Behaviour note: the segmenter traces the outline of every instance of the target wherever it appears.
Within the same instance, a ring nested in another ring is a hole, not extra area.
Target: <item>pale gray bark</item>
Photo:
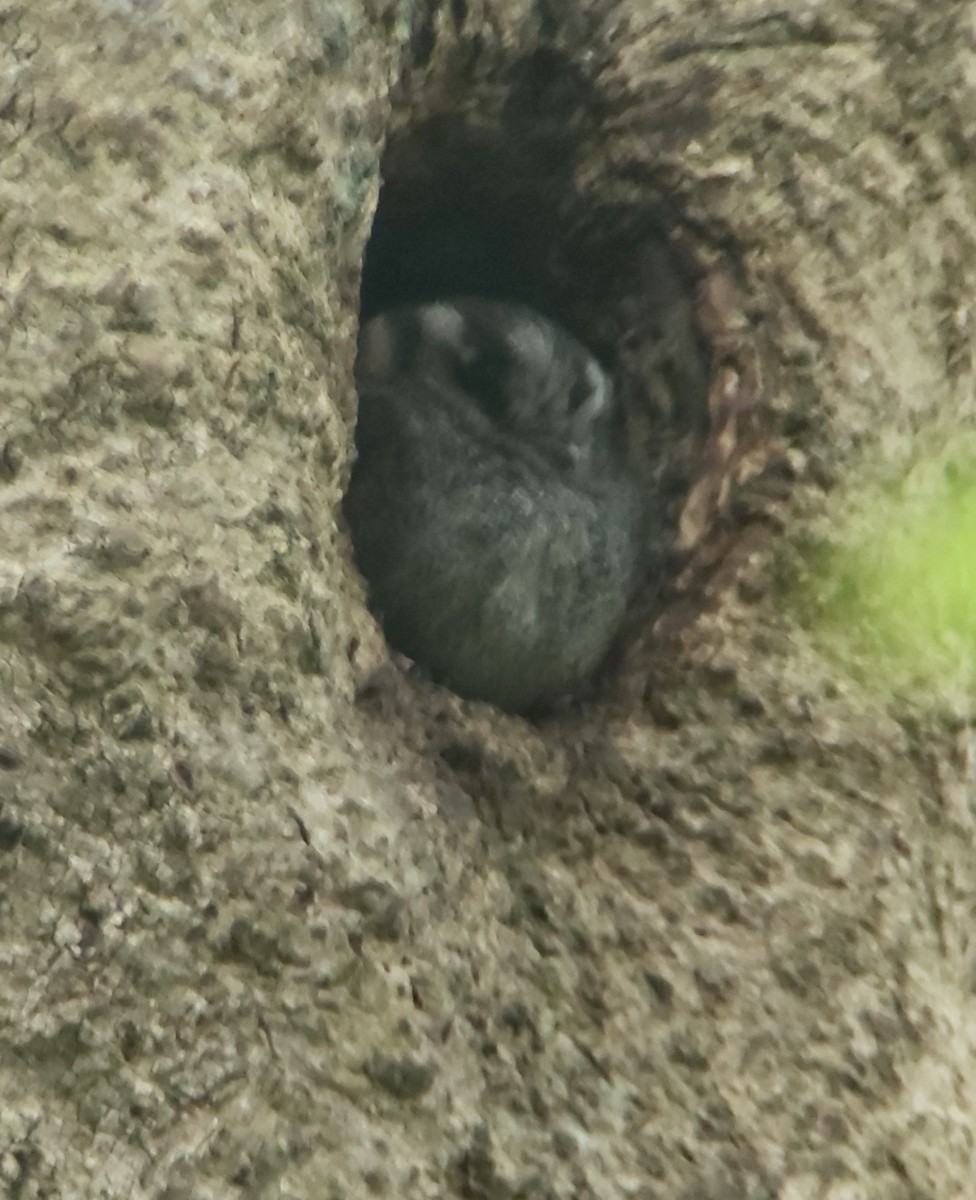
[[[972,17],[960,6],[814,4],[795,17],[743,0],[548,4],[519,0],[444,5],[427,18],[407,3],[301,0],[231,4],[32,0],[0,7],[0,347],[0,1188],[17,1197],[578,1197],[930,1200],[972,1195],[976,1102],[972,957],[976,879],[971,735],[860,690],[800,627],[773,581],[783,544],[831,524],[831,490],[873,453],[904,454],[919,430],[940,438],[973,415],[971,265],[976,259]],[[679,370],[663,400],[646,317],[662,320],[661,233],[696,272],[695,317],[713,347],[713,436],[675,439],[696,482],[680,531],[695,556],[687,588],[594,700],[534,724],[458,700],[391,664],[355,573],[339,515],[355,412],[352,376],[360,268],[386,135],[407,130],[399,181],[446,186],[453,137],[485,140],[484,170],[496,202],[546,212],[591,255],[527,265],[604,353],[628,330],[633,405],[679,403],[678,426],[697,427],[695,356],[674,332]]]

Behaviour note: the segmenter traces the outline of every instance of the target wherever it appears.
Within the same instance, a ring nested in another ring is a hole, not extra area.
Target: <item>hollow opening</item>
[[[647,188],[635,203],[633,189],[600,175],[597,134],[598,95],[567,59],[547,50],[513,66],[499,100],[478,112],[439,112],[407,120],[390,136],[382,164],[382,187],[363,266],[361,314],[362,324],[394,308],[463,296],[479,296],[525,305],[558,323],[592,353],[611,378],[625,416],[629,454],[640,479],[648,513],[646,568],[624,628],[648,625],[660,605],[675,564],[676,528],[709,431],[708,394],[711,363],[708,342],[696,323],[696,290],[700,273],[675,236],[681,222],[661,189]]]

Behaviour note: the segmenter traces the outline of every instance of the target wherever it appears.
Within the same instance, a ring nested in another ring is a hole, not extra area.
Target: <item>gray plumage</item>
[[[643,532],[642,501],[623,448],[619,416],[610,381],[592,355],[566,332],[531,309],[500,301],[465,298],[393,309],[363,324],[356,372],[360,399],[357,452],[345,506],[358,563],[390,643],[463,696],[485,699],[514,712],[531,708],[572,690],[594,672],[619,626],[637,575]]]

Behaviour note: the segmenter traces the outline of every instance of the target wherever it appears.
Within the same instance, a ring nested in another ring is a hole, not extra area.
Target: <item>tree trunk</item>
[[[32,0],[0,8],[0,346],[0,1179],[13,1197],[541,1198],[939,1200],[975,1193],[973,742],[969,729],[857,684],[802,624],[779,580],[792,572],[798,546],[841,520],[840,495],[878,454],[907,459],[917,436],[946,440],[973,411],[971,295],[964,264],[976,260],[972,19],[963,7],[822,4],[798,14],[731,3],[313,0],[235,5]],[[357,574],[340,512],[356,420],[352,374],[363,262],[386,146],[383,198],[365,268],[363,308],[463,289],[513,296],[552,311],[614,367],[657,514],[654,533],[670,582],[639,605],[627,645],[592,694],[532,721],[458,699],[388,653]]]

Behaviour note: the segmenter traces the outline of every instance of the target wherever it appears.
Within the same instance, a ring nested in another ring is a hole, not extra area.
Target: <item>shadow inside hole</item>
[[[523,302],[551,315],[554,301],[550,266],[554,248],[553,209],[567,190],[573,166],[572,153],[559,145],[536,157],[504,143],[500,134],[493,137],[442,117],[395,137],[384,156],[382,187],[363,266],[361,313],[363,320],[399,304],[470,294]]]

